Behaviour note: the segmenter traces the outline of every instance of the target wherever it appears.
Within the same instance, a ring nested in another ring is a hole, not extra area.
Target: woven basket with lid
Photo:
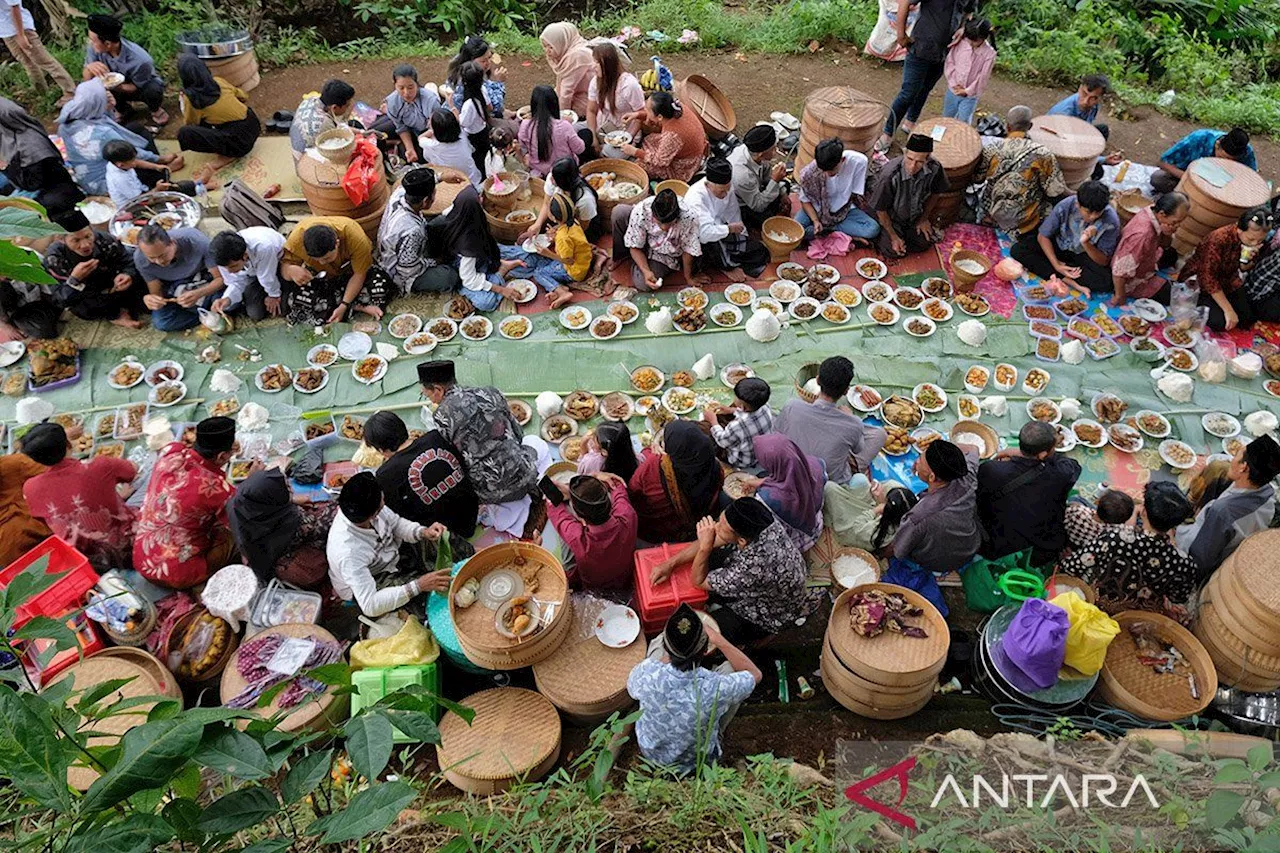
[[[817,144],[827,138],[837,137],[843,140],[847,148],[866,154],[870,152],[882,129],[890,107],[873,96],[850,87],[831,86],[814,90],[806,99],[802,120],[800,145],[795,164],[796,174],[811,161]]]
[[[575,607],[570,629],[564,640],[551,656],[533,665],[533,673],[537,689],[560,710],[578,722],[599,722],[615,711],[621,710],[632,704],[626,686],[630,671],[644,659],[646,646],[641,632],[629,646],[620,649],[607,647],[594,636],[595,619],[580,607]]]
[[[975,129],[966,122],[950,118],[933,118],[921,120],[912,133],[931,136],[936,128],[943,128],[942,138],[935,141],[932,155],[943,167],[951,184],[951,191],[962,190],[968,183],[976,166],[982,150],[981,138]]]
[[[1027,137],[1051,150],[1058,162],[1068,188],[1075,190],[1091,175],[1098,156],[1105,150],[1106,142],[1101,133],[1089,123],[1074,117],[1062,115],[1048,115],[1035,118]]]
[[[945,663],[950,643],[949,628],[938,610],[922,596],[912,590],[891,584],[877,582],[856,587],[841,594],[833,605],[826,633],[830,651],[852,672],[869,682],[889,688],[913,688],[932,681]],[[860,636],[850,624],[849,601],[856,592],[872,590],[902,594],[909,603],[922,609],[925,614],[911,621],[928,632],[927,638],[915,638],[888,631],[871,638]]]
[[[737,122],[736,113],[728,97],[705,76],[694,74],[676,84],[676,93],[686,107],[691,108],[699,118],[708,136],[712,138],[722,138],[735,129]]]
[[[460,704],[475,711],[471,725],[452,711],[445,714],[439,725],[441,743],[436,747],[439,764],[446,778],[457,787],[470,793],[489,794],[504,791],[519,779],[536,780],[549,773],[559,756],[561,741],[561,722],[555,706],[544,697],[530,690],[506,687],[481,691],[462,699]]]
[[[1236,222],[1242,213],[1254,207],[1267,204],[1271,191],[1265,180],[1252,169],[1234,160],[1214,157],[1197,159],[1188,167],[1178,185],[1178,189],[1186,194],[1191,204],[1191,212],[1174,236],[1175,246],[1181,254],[1189,251],[1199,244],[1209,232],[1219,227]],[[1218,167],[1231,176],[1224,186],[1218,187],[1204,178],[1199,170],[1209,164]]]
[[[330,724],[346,718],[349,706],[349,695],[336,696],[329,687],[324,692],[303,700],[278,724],[281,731],[294,732],[306,729],[323,730]],[[255,640],[266,635],[297,638],[314,638],[319,641],[337,643],[336,638],[322,627],[312,624],[288,623],[268,628],[251,638]],[[229,665],[223,670],[220,685],[220,698],[224,705],[246,688],[249,684],[239,673],[237,663],[241,649],[237,649]],[[250,708],[248,712],[264,718],[274,716],[280,709],[278,695],[267,706]]]

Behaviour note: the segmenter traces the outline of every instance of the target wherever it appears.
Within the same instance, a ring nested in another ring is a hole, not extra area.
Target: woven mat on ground
[[[261,136],[249,155],[230,164],[219,172],[218,177],[224,185],[237,177],[261,196],[272,184],[280,184],[281,191],[272,201],[305,201],[301,182],[296,173],[288,136]],[[182,153],[185,160],[184,169],[174,174],[176,180],[191,180],[194,169],[211,161],[214,155],[192,152],[180,152],[176,140],[159,140],[156,145],[162,153]],[[209,193],[216,204],[221,198],[221,190]]]

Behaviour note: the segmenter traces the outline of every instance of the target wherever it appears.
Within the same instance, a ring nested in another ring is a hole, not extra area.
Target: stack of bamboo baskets
[[[806,98],[803,114],[799,147],[795,163],[796,176],[813,158],[817,143],[832,137],[839,137],[847,148],[866,154],[871,151],[889,113],[888,106],[870,95],[849,87],[834,86],[817,89]]]
[[[932,698],[939,673],[945,664],[950,643],[949,630],[945,620],[934,606],[915,591],[890,584],[874,583],[855,587],[841,594],[833,604],[820,661],[824,684],[831,696],[843,706],[864,717],[886,720],[907,717],[921,710]],[[864,637],[853,630],[850,619],[850,599],[861,590],[902,594],[909,603],[922,609],[925,615],[911,621],[926,630],[927,638],[914,638],[887,630],[875,637]]]
[[[367,200],[363,204],[353,205],[341,183],[348,168],[346,164],[338,164],[305,155],[298,161],[297,170],[306,200],[313,213],[318,216],[341,216],[354,219],[371,239],[375,240],[390,193],[385,174],[382,157],[379,152],[374,164],[375,182],[370,188]]]
[[[981,139],[976,130],[966,122],[949,118],[938,118],[920,121],[913,132],[927,136],[934,136],[936,128],[942,128],[941,139],[935,140],[933,156],[944,168],[950,184],[950,189],[940,195],[932,218],[938,227],[945,227],[955,222],[958,218],[966,190],[975,171],[982,149]]]
[[[573,626],[560,646],[550,657],[533,665],[533,674],[537,690],[549,700],[569,719],[581,725],[594,725],[608,718],[609,714],[627,709],[633,703],[626,687],[630,671],[645,657],[646,644],[641,633],[625,648],[611,648],[599,641],[594,634],[596,616],[582,608],[574,608]]]
[[[1075,190],[1090,177],[1099,157],[1105,150],[1106,142],[1101,133],[1089,123],[1077,118],[1061,115],[1046,115],[1034,119],[1027,137],[1047,148],[1055,157],[1061,169],[1068,188]]]
[[[484,795],[505,791],[518,781],[535,781],[548,774],[559,757],[561,745],[561,723],[555,708],[546,698],[530,690],[508,687],[482,691],[462,699],[461,704],[475,712],[470,724],[451,710],[439,723],[440,743],[436,748],[439,764],[446,779],[463,791]]]
[[[1228,224],[1234,224],[1245,211],[1268,202],[1271,193],[1266,181],[1252,169],[1236,161],[1224,158],[1203,158],[1190,164],[1178,185],[1178,189],[1187,195],[1191,203],[1190,213],[1173,237],[1173,245],[1180,255],[1189,254],[1211,231]],[[1216,171],[1215,166],[1231,177],[1221,188],[1208,181],[1201,170]]]
[[[1199,609],[1193,631],[1211,657],[1222,685],[1250,692],[1269,692],[1280,689],[1280,587],[1275,580],[1277,563],[1275,554],[1280,553],[1280,530],[1265,530],[1257,533],[1245,540],[1214,574],[1201,592]]]

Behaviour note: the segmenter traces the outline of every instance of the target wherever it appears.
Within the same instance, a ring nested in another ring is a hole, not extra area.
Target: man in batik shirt
[[[1016,239],[1021,235],[1033,232],[1048,214],[1055,202],[1069,192],[1056,157],[1045,147],[1026,136],[1032,125],[1032,110],[1024,106],[1014,106],[1007,115],[1008,137],[992,145],[983,147],[974,180],[985,184],[980,197],[980,213],[983,221],[1009,233]]]

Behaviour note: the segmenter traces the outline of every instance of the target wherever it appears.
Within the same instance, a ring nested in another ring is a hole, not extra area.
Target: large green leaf
[[[344,728],[347,750],[351,758],[352,764],[357,771],[371,781],[375,780],[385,767],[391,756],[394,744],[394,733],[391,723],[381,715],[366,713],[350,719]]]
[[[0,774],[11,781],[17,789],[44,807],[59,812],[67,812],[72,805],[66,775],[70,760],[67,743],[59,739],[49,716],[40,715],[32,708],[39,700],[28,703],[10,687],[0,684]]]
[[[413,787],[401,781],[386,783],[376,783],[355,795],[344,810],[324,817],[312,823],[307,830],[310,835],[323,834],[321,844],[336,844],[362,838],[381,831],[391,824],[403,809],[416,798],[417,792]]]
[[[52,640],[59,651],[75,648],[79,644],[75,633],[66,623],[46,616],[35,616],[14,632],[13,638],[19,640]]]
[[[43,268],[39,258],[35,253],[5,240],[0,240],[0,275],[15,280],[36,284],[53,285],[57,283],[56,279]],[[0,208],[0,213],[6,212]]]
[[[55,223],[49,221],[36,211],[20,207],[0,207],[0,239],[19,237],[35,240],[66,233],[65,229]]]
[[[172,839],[174,832],[167,822],[155,815],[128,813],[121,818],[115,815],[111,820],[83,826],[67,843],[63,853],[148,853]]]
[[[82,802],[82,811],[87,813],[111,807],[139,791],[164,786],[170,779],[190,758],[199,746],[205,724],[176,718],[147,723],[129,730],[122,738],[123,751],[120,759],[112,769],[93,783]]]
[[[193,799],[182,797],[178,797],[165,804],[162,810],[162,815],[166,822],[170,824],[179,840],[197,844],[204,840],[205,833],[198,827],[203,811],[199,803]]]
[[[283,780],[280,787],[281,795],[286,805],[294,804],[315,790],[329,772],[333,754],[332,749],[312,753],[303,757],[294,763]]]
[[[384,716],[389,720],[396,730],[418,742],[430,744],[439,744],[441,739],[437,725],[430,714],[420,711],[385,709],[374,712]]]
[[[263,822],[278,812],[280,805],[274,793],[260,786],[251,786],[230,793],[213,802],[204,812],[199,821],[199,828],[207,832],[221,834],[231,834]]]
[[[283,853],[293,845],[295,839],[284,837],[276,837],[258,841],[248,846],[241,849],[238,853]]]
[[[38,558],[29,566],[11,580],[7,586],[0,590],[0,610],[7,611],[3,614],[11,618],[16,607],[48,589],[67,573],[48,573],[50,558],[47,554]]]
[[[199,748],[193,757],[198,764],[241,779],[251,780],[264,778],[274,773],[274,768],[262,747],[257,741],[231,726],[223,724],[206,728]]]
[[[1218,789],[1211,793],[1205,805],[1205,827],[1212,830],[1224,827],[1234,819],[1247,798],[1244,794],[1225,789]]]

